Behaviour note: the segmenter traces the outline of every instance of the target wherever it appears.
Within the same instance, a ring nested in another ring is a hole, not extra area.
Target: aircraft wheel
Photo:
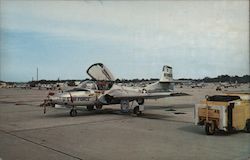
[[[207,135],[213,135],[215,132],[215,127],[213,122],[211,123],[206,123],[205,127],[205,131]]]
[[[133,113],[137,115],[138,116],[139,116],[143,113],[139,110],[139,106],[136,106],[133,111]]]
[[[139,105],[143,105],[144,103],[144,99],[138,99],[137,102]]]
[[[137,116],[141,116],[142,115],[142,111],[139,111],[138,115],[137,113]]]
[[[87,106],[87,110],[90,111],[94,110],[94,106]]]
[[[102,109],[102,105],[96,105],[96,109],[101,110]]]
[[[73,117],[77,116],[77,111],[75,109],[71,109],[70,114],[71,117]]]

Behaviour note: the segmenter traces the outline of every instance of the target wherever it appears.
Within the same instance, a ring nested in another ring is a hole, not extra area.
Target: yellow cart
[[[195,124],[198,125],[205,126],[205,131],[207,135],[212,135],[218,130],[226,131],[227,132],[231,133],[235,131],[244,130],[247,132],[250,132],[250,93],[228,93],[220,95],[208,96],[207,96],[205,100],[201,101],[201,103],[195,105],[195,110],[194,114],[195,120]]]

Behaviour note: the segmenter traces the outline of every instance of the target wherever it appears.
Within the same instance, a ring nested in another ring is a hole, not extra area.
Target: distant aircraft
[[[195,83],[191,85],[191,88],[201,88],[205,87],[205,84],[203,83]]]
[[[115,79],[111,72],[108,69],[108,68],[101,63],[97,63],[92,65],[87,69],[87,74],[93,79],[89,81],[85,81],[75,88],[67,91],[63,93],[51,94],[45,100],[43,105],[44,107],[44,113],[46,113],[46,106],[52,106],[56,108],[59,107],[63,107],[70,108],[70,116],[77,116],[78,106],[86,106],[89,111],[96,109],[101,110],[103,105],[117,104],[121,104],[121,110],[125,112],[133,108],[133,114],[140,115],[144,109],[143,103],[145,99],[156,99],[166,97],[188,95],[183,93],[173,93],[174,87],[172,72],[172,67],[168,66],[167,65],[163,66],[162,75],[161,79],[159,81],[144,87],[139,88],[120,86],[114,83]]]
[[[237,81],[235,83],[227,82],[223,82],[225,83],[220,82],[220,87],[228,88],[232,87],[233,88],[237,88],[239,85]]]

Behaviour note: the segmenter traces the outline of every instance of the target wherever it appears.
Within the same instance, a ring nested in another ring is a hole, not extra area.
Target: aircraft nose
[[[66,101],[71,97],[69,93],[61,93],[63,94],[58,94],[51,96],[51,101],[54,102],[60,103]]]

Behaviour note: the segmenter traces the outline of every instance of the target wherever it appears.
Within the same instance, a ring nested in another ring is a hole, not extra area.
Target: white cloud
[[[145,56],[158,58],[167,56],[173,59],[178,59],[176,57],[186,58],[188,64],[191,60],[190,57],[193,58],[219,57],[216,55],[220,55],[221,59],[215,59],[211,63],[219,67],[225,68],[223,58],[229,58],[233,57],[232,62],[239,63],[237,69],[247,71],[248,64],[247,60],[241,63],[240,61],[248,58],[249,26],[249,9],[248,11],[249,1],[232,1],[227,1],[138,1],[132,2],[122,1],[118,2],[110,1],[102,1],[102,3],[95,1],[1,1],[1,28],[23,32],[32,32],[41,33],[47,36],[74,41],[80,41],[84,40],[95,41],[103,41],[128,46],[130,46],[129,51],[134,52],[134,58]],[[206,59],[201,62],[205,63]]]
[[[9,28],[40,32],[45,32],[57,35],[75,37],[75,39],[79,39],[87,37],[97,39],[110,39],[114,41],[120,40],[123,41],[132,41],[138,45],[150,48],[153,47],[164,46],[172,43],[180,45],[192,46],[196,45],[216,47],[223,47],[229,41],[238,42],[242,37],[241,35],[248,32],[248,1],[242,1],[238,2],[230,1],[224,1],[220,2],[216,1],[176,1],[140,2],[105,2],[101,3],[97,2],[71,1],[54,1],[50,2],[46,1],[30,1],[20,2],[16,1],[6,2],[4,0],[2,15],[2,27]],[[90,24],[102,27],[106,27],[98,33],[97,29],[91,29],[86,30],[78,27],[83,24]],[[117,35],[117,32],[107,31],[107,28],[117,28],[123,33]],[[7,17],[5,22],[5,14],[16,17],[10,21]],[[53,27],[51,23],[57,24]],[[207,39],[212,41],[205,41]]]

